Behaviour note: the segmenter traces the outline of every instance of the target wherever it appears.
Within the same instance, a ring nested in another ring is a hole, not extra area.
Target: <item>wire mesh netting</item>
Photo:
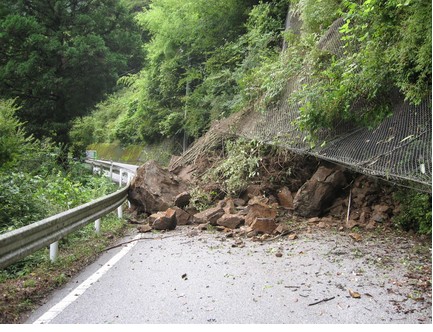
[[[431,192],[432,176],[431,150],[432,124],[431,97],[419,105],[412,105],[404,101],[400,94],[396,93],[392,98],[392,115],[375,128],[371,129],[355,126],[349,123],[341,124],[332,130],[323,130],[315,147],[311,147],[307,141],[308,134],[299,130],[294,123],[300,114],[298,106],[289,103],[290,95],[302,86],[295,78],[290,78],[286,90],[277,106],[272,109],[268,109],[265,113],[249,112],[238,124],[237,133],[241,136],[284,147],[299,153],[307,153],[323,159],[338,163],[362,173],[382,177],[397,182],[409,181],[413,185],[419,189]],[[337,19],[319,41],[318,46],[338,56],[343,56],[343,44],[340,38],[339,28],[343,23],[343,19]],[[286,27],[298,29],[294,33],[299,33],[299,18],[295,15],[288,15],[287,20],[292,20],[296,24],[286,23]],[[353,105],[353,111],[356,111],[357,105]]]
[[[172,166],[193,162],[196,157],[207,148],[220,144],[224,139],[235,136],[239,136],[282,147],[300,154],[309,154],[319,158],[343,165],[358,172],[387,179],[397,184],[409,186],[422,191],[431,192],[432,182],[432,119],[431,96],[419,105],[413,105],[404,101],[402,96],[397,92],[390,98],[392,114],[373,129],[357,126],[352,123],[341,123],[330,130],[322,130],[314,147],[310,145],[307,132],[302,132],[295,123],[300,114],[299,106],[290,101],[290,96],[308,82],[292,77],[287,80],[286,88],[277,104],[263,113],[249,110],[235,114],[214,124],[205,136],[200,139],[180,158]],[[340,38],[339,28],[343,23],[343,19],[337,19],[319,41],[318,46],[338,56],[344,56],[343,43]],[[289,13],[285,27],[299,34],[302,24],[298,14]],[[364,108],[362,101],[357,105],[352,105],[352,112]],[[287,45],[283,45],[283,50]]]

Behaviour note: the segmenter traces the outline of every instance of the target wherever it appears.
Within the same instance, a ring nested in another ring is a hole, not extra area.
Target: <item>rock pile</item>
[[[173,174],[159,166],[154,162],[149,162],[140,168],[128,194],[131,204],[131,210],[140,221],[139,232],[147,232],[153,230],[170,230],[182,225],[196,225],[201,229],[213,228],[228,233],[234,232],[244,234],[248,237],[268,235],[290,234],[288,223],[306,219],[307,224],[319,227],[336,227],[340,229],[351,229],[356,226],[360,227],[373,228],[376,224],[388,221],[397,207],[393,204],[389,189],[380,186],[378,182],[365,176],[354,177],[339,166],[320,166],[309,180],[304,183],[296,192],[291,192],[287,186],[282,186],[273,194],[265,193],[260,186],[250,185],[241,198],[226,198],[219,200],[215,206],[199,212],[189,207],[191,196],[187,191],[188,185]]]

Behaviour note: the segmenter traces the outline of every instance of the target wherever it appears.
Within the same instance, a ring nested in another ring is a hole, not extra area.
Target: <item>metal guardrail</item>
[[[119,218],[123,217],[121,208],[127,197],[131,172],[118,167],[120,180],[124,171],[128,174],[127,186],[113,193],[69,210],[44,219],[15,230],[0,235],[0,268],[4,268],[13,263],[50,244],[50,258],[53,262],[57,258],[58,248],[58,242],[60,239],[95,220],[95,229],[99,233],[100,218],[117,208]],[[112,177],[113,164],[107,163],[103,163],[92,161],[93,165],[98,165],[101,169],[111,166],[110,171]],[[119,181],[120,187],[124,181]]]

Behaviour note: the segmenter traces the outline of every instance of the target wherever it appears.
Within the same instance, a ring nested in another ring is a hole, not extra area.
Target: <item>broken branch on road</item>
[[[329,301],[336,298],[334,297],[336,296],[334,296],[330,298],[326,298],[316,302],[310,304],[307,306],[311,306],[315,305],[320,304],[320,303]]]

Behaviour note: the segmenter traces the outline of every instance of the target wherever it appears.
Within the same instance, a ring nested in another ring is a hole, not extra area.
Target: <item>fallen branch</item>
[[[308,306],[312,306],[320,303],[329,301],[333,299],[335,299],[335,295],[334,297],[323,299],[319,301],[309,304]]]
[[[135,239],[118,244],[111,247],[109,247],[103,250],[103,251],[107,251],[124,245],[127,244],[137,241],[142,240],[156,240],[160,239],[161,240],[167,238],[177,236],[175,235],[168,235],[170,236],[161,237],[151,238],[145,237],[147,238],[141,238]]]
[[[296,232],[297,231],[303,230],[307,228],[308,227],[298,227],[287,231],[285,231],[278,235],[274,236],[274,237],[263,240],[263,242],[272,241],[282,237]]]

